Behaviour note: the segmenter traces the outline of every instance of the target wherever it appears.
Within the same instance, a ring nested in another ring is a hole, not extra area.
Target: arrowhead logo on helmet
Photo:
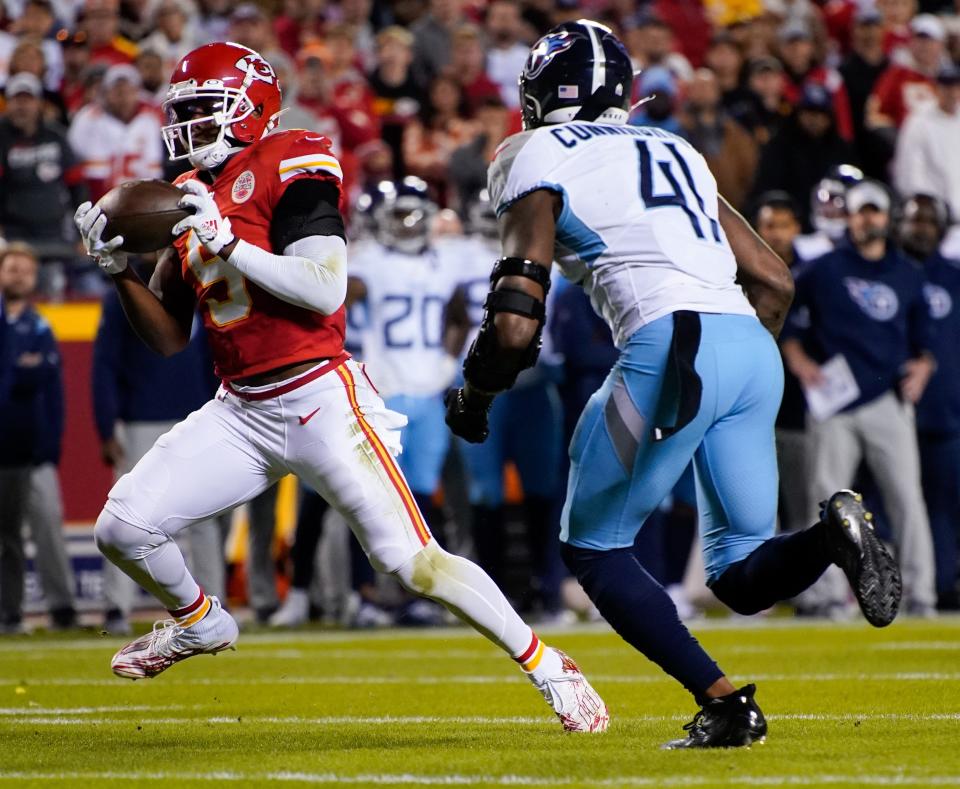
[[[272,66],[257,53],[252,52],[238,59],[235,66],[246,74],[249,74],[252,79],[259,80],[271,85],[276,82],[276,74]]]

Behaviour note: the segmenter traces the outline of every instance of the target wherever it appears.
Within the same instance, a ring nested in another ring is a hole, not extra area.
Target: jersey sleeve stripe
[[[284,160],[280,162],[278,170],[281,182],[288,180],[298,174],[321,171],[331,173],[342,180],[342,170],[338,161],[332,157],[325,157],[314,154]]]

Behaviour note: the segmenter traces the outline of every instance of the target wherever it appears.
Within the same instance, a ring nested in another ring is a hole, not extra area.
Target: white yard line
[[[97,714],[108,712],[137,712],[154,710],[161,711],[169,711],[186,709],[181,705],[165,705],[161,706],[143,705],[117,705],[113,706],[44,708],[37,706],[0,708],[0,718],[11,716],[79,715]]]
[[[550,717],[510,716],[290,716],[234,715],[183,717],[91,717],[85,714],[89,708],[65,708],[38,713],[28,709],[1,722],[10,725],[148,725],[226,724],[312,726],[376,725],[380,726],[435,725],[502,725],[557,726],[556,720]],[[775,721],[864,722],[871,721],[902,721],[915,722],[960,721],[960,712],[938,713],[856,713],[834,714],[800,713],[767,715],[768,720]],[[644,715],[615,717],[616,723],[660,723],[686,720],[690,715]],[[172,711],[178,707],[131,708],[115,708],[116,711],[141,711],[151,709],[161,712]]]
[[[205,686],[302,685],[433,685],[526,683],[525,677],[517,675],[423,675],[414,677],[365,675],[299,676],[280,675],[271,677],[243,678],[226,676],[179,679],[164,676],[163,683],[169,685]],[[802,673],[776,673],[747,675],[751,681],[770,682],[885,681],[960,682],[960,672],[903,672],[863,673]],[[129,687],[129,682],[118,678],[41,677],[22,681],[27,686],[86,686]],[[648,684],[669,683],[674,681],[665,675],[591,675],[590,680],[598,684]],[[0,686],[19,685],[21,680],[0,676]]]
[[[358,643],[374,641],[477,641],[480,637],[472,630],[463,626],[413,632],[403,629],[389,629],[359,633],[355,631],[299,631],[243,633],[240,644],[276,644],[280,645]],[[845,633],[874,632],[865,622],[856,621],[848,623],[799,621],[794,619],[757,617],[753,619],[738,618],[697,620],[687,623],[694,632],[736,632],[753,633],[766,630],[828,630]],[[19,637],[0,642],[0,653],[15,652],[62,651],[108,649],[124,640],[115,637],[93,638],[75,638],[49,643],[36,643],[28,637]],[[574,636],[605,635],[613,633],[605,622],[570,626],[536,628],[539,635]],[[960,641],[960,615],[940,616],[929,624],[939,630],[941,637],[946,630],[956,632]],[[629,651],[626,646],[610,652]],[[928,642],[899,642],[914,643],[919,647]],[[738,649],[738,645],[731,645],[729,649]]]
[[[361,774],[317,773],[286,771],[264,772],[231,771],[200,772],[94,771],[87,772],[0,771],[0,780],[101,781],[141,781],[278,782],[322,785],[343,784],[468,786],[485,784],[503,786],[563,786],[578,785],[604,787],[641,786],[693,787],[706,785],[793,786],[810,786],[828,784],[851,784],[865,786],[960,786],[960,776],[946,775],[933,776],[896,774],[888,775],[838,774],[778,775],[714,777],[685,774],[658,776],[624,775],[590,779],[567,776],[442,774],[438,775],[405,773],[391,774]]]

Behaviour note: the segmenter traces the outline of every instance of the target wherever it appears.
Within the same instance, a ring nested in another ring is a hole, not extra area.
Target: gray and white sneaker
[[[192,626],[184,628],[171,619],[156,622],[151,632],[134,640],[119,650],[112,658],[111,667],[116,676],[133,679],[150,678],[159,674],[177,662],[199,654],[214,654],[227,649],[233,649],[238,636],[238,627],[232,616],[223,609],[217,597],[210,597],[211,608],[202,619]]]

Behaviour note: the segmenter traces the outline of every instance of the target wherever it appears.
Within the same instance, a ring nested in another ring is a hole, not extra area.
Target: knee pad
[[[444,551],[435,540],[431,540],[426,546],[392,573],[407,590],[416,595],[427,597],[435,597],[438,591],[438,587],[457,575],[457,565],[463,563],[472,564],[457,556]]]
[[[154,532],[126,522],[105,508],[98,517],[94,530],[94,537],[97,547],[105,556],[129,559],[138,559],[148,554],[158,546],[171,538],[162,532]]]

